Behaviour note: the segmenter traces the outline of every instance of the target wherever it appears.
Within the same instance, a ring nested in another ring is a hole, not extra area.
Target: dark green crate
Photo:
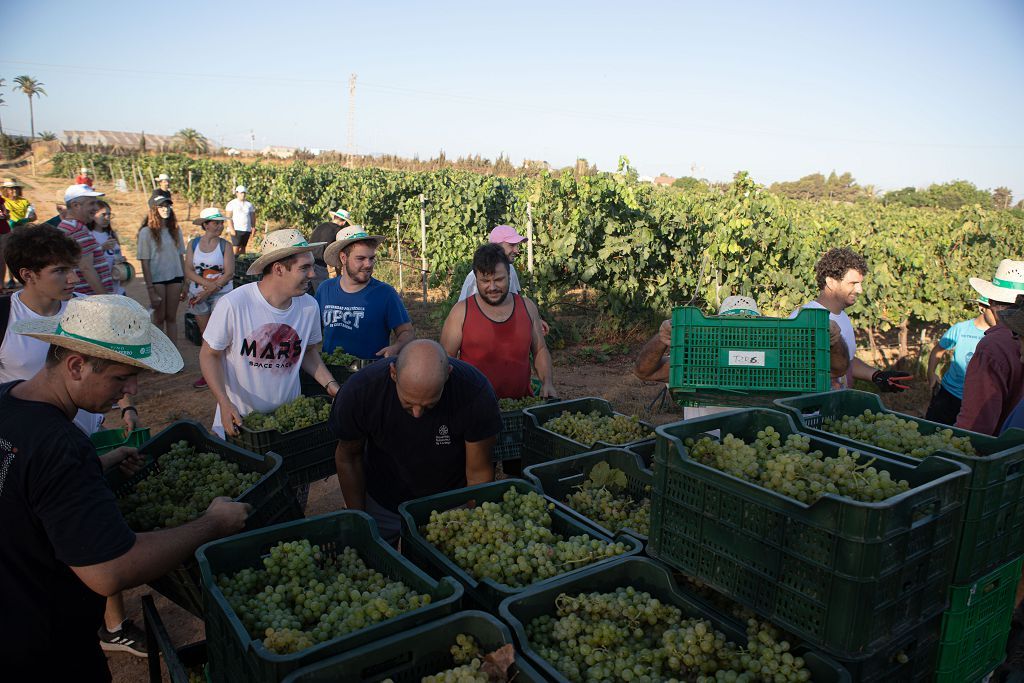
[[[941,451],[935,454],[962,463],[972,468],[967,485],[968,492],[964,507],[963,524],[953,582],[959,584],[968,584],[1024,553],[1024,430],[1011,430],[997,437],[970,432],[885,409],[877,394],[850,390],[809,395],[777,401],[778,405],[793,414],[802,425],[801,430],[866,452],[877,453],[898,460],[915,463],[920,461],[912,457],[824,430],[821,425],[825,419],[860,414],[866,410],[891,414],[918,424],[920,432],[926,434],[949,429],[956,435],[969,437],[980,457],[967,456],[951,451]]]
[[[525,431],[524,408],[512,410],[501,411],[502,431],[498,434],[492,456],[492,461],[497,462],[521,458]],[[558,399],[550,399],[539,405],[555,403]]]
[[[449,616],[304,668],[287,676],[282,683],[378,683],[386,678],[398,683],[419,683],[422,678],[454,667],[450,649],[459,633],[473,636],[485,654],[514,642],[507,626],[494,617],[484,612],[467,610]],[[511,670],[509,679],[519,683],[541,682],[545,680],[523,657],[517,655],[515,668]]]
[[[653,463],[656,444],[656,440],[650,440],[629,445],[624,449],[639,456],[642,460],[646,468],[650,469]]]
[[[337,440],[331,433],[326,420],[321,423],[284,433],[277,430],[267,430],[253,431],[241,425],[238,429],[239,434],[227,436],[229,441],[255,453],[275,452],[282,456],[289,481],[293,487],[299,487],[330,476],[336,472],[334,456]],[[328,396],[319,396],[324,401],[332,401]]]
[[[802,393],[827,390],[831,387],[829,313],[823,309],[803,309],[794,319],[728,316],[707,316],[697,308],[684,306],[673,309],[669,383],[670,391],[677,400],[685,400],[698,392],[712,402],[732,397]]]
[[[134,430],[126,437],[123,429],[106,429],[95,432],[90,435],[90,439],[98,455],[102,455],[118,447],[127,446],[138,448],[150,438],[150,428],[140,428]]]
[[[938,456],[914,465],[874,455],[874,466],[910,483],[912,489],[880,503],[865,503],[829,494],[809,506],[690,459],[684,440],[716,430],[752,442],[757,432],[770,425],[784,437],[797,430],[789,414],[765,409],[746,409],[680,422],[658,428],[649,554],[698,579],[812,645],[838,657],[855,658],[877,651],[893,634],[906,632],[945,610],[969,468]],[[812,436],[811,448],[833,457],[841,445]],[[860,463],[872,459],[861,454]]]
[[[525,428],[522,449],[523,466],[528,466],[604,448],[626,448],[633,444],[652,440],[653,437],[625,444],[611,444],[599,441],[593,444],[583,444],[544,428],[543,424],[548,420],[559,416],[564,412],[576,412],[589,413],[597,410],[603,416],[622,414],[615,412],[609,402],[603,399],[592,397],[558,402],[537,406],[532,406],[523,410]],[[640,422],[653,432],[654,426],[646,422]]]
[[[235,499],[253,506],[244,526],[248,530],[302,518],[302,514],[283,469],[281,457],[272,451],[261,456],[232,445],[207,432],[203,426],[193,421],[179,421],[170,425],[140,447],[139,452],[147,461],[140,471],[129,477],[116,468],[107,472],[106,477],[116,497],[121,498],[132,490],[142,480],[160,471],[159,457],[167,453],[175,442],[184,440],[199,452],[214,452],[225,460],[237,464],[242,472],[260,471],[265,476]],[[173,602],[200,618],[204,612],[198,564],[191,559],[162,577],[150,581],[149,585]]]
[[[462,585],[449,577],[433,580],[381,539],[375,522],[365,513],[358,511],[340,511],[237,535],[201,546],[196,552],[202,576],[202,584],[206,607],[205,620],[211,679],[214,683],[229,681],[267,683],[279,681],[293,671],[453,613],[460,605],[463,593]],[[367,566],[394,580],[403,581],[410,589],[431,595],[431,604],[320,644],[297,653],[282,655],[269,652],[260,641],[252,639],[215,581],[216,576],[258,566],[271,547],[278,543],[301,539],[319,545],[324,553],[338,553],[346,547],[353,547]]]
[[[939,644],[939,630],[942,617],[938,615],[905,632],[892,635],[876,652],[851,659],[832,657],[849,672],[853,681],[860,683],[933,683],[936,672],[936,657]]]
[[[141,600],[146,638],[147,652],[151,655],[147,659],[150,683],[163,683],[164,679],[161,672],[161,659],[166,669],[170,683],[190,683],[189,669],[205,669],[207,661],[206,642],[201,641],[178,648],[175,647],[169,635],[150,595],[144,595]]]
[[[943,616],[936,680],[941,683],[955,683],[961,681],[979,681],[1003,661],[1015,605],[1016,590],[1024,558],[1017,558],[971,584],[950,586],[950,608]]]
[[[184,330],[185,338],[195,346],[202,346],[202,335],[195,315],[190,312],[186,312],[184,318]]]
[[[569,506],[565,499],[574,489],[585,481],[593,467],[600,462],[606,462],[613,468],[621,470],[625,473],[627,480],[626,492],[635,500],[652,497],[653,473],[646,468],[640,456],[626,449],[605,449],[531,466],[524,470],[522,477],[538,488],[542,493],[568,508],[606,535],[611,536],[620,531],[631,535],[646,544],[648,535],[632,528],[608,529],[597,521],[586,517]]]
[[[610,592],[620,587],[631,586],[638,590],[650,593],[654,598],[679,608],[686,617],[707,619],[731,641],[737,644],[747,644],[745,627],[711,607],[679,586],[663,565],[645,558],[627,557],[599,566],[589,567],[535,586],[502,602],[498,610],[502,619],[512,627],[520,651],[548,680],[560,683],[568,683],[568,679],[533,649],[526,636],[526,625],[537,618],[556,614],[556,598],[563,593],[571,595],[593,592]],[[803,657],[815,683],[846,682],[851,680],[849,675],[842,667],[825,655],[804,647],[794,648],[794,654]]]
[[[235,255],[235,267],[234,274],[232,279],[233,287],[239,287],[245,284],[258,281],[262,278],[262,274],[248,275],[245,273],[259,255],[256,254]]]
[[[477,485],[405,502],[399,506],[399,514],[402,518],[402,553],[434,576],[452,576],[464,585],[467,596],[480,608],[493,613],[501,601],[507,597],[522,592],[525,588],[517,588],[489,579],[477,580],[425,539],[419,528],[428,521],[432,511],[445,511],[474,501],[478,504],[485,502],[500,502],[505,492],[512,487],[522,493],[537,491],[534,486],[521,479],[505,479],[500,481]],[[601,532],[591,523],[559,505],[551,511],[552,532],[564,537],[587,534],[591,537],[611,542],[623,542],[626,546],[625,555],[637,554],[642,548],[641,544],[629,535],[621,535],[613,538]],[[607,563],[616,558],[609,558],[589,566]],[[547,579],[531,585],[541,584],[554,579]]]

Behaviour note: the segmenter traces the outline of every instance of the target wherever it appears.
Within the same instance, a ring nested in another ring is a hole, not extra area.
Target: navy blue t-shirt
[[[101,465],[89,438],[53,404],[17,399],[9,394],[19,381],[0,385],[0,525],[4,538],[0,546],[0,642],[4,653],[0,668],[7,680],[72,681],[110,681],[110,675],[96,635],[102,622],[105,599],[85,586],[69,567],[95,565],[117,558],[132,548],[136,538],[119,511],[114,495],[102,476]]]
[[[390,285],[371,278],[366,287],[356,293],[345,292],[340,286],[339,279],[335,277],[327,280],[316,290],[315,297],[320,309],[323,328],[323,352],[330,353],[339,346],[347,353],[362,359],[377,359],[376,353],[390,344],[390,334],[397,326],[410,322],[410,318],[399,295]]]
[[[396,359],[375,363],[361,370],[344,383],[333,405],[329,425],[334,436],[343,441],[367,440],[364,455],[364,471],[367,493],[379,504],[395,512],[402,502],[465,486],[465,442],[478,442],[496,435],[501,431],[501,418],[494,392],[485,376],[468,363],[450,357],[452,371],[446,383],[439,403],[416,419],[402,407],[390,370]]]

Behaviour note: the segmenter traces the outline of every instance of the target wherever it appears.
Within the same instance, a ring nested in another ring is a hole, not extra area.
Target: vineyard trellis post
[[[421,270],[423,301],[427,302],[428,277],[426,249],[426,232],[425,209],[425,198],[422,192],[419,196],[420,204],[421,249]]]
[[[527,261],[528,271],[532,274],[534,269],[533,246],[533,230],[532,207],[530,202],[527,202],[526,210],[527,214]]]
[[[396,214],[395,219],[395,227],[398,263],[399,269],[399,291],[400,293],[404,291],[404,265],[402,259],[402,250],[400,234],[400,219]]]

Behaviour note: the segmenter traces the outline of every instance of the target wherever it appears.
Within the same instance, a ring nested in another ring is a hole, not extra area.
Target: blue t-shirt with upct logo
[[[390,332],[400,325],[410,322],[410,317],[396,291],[389,285],[373,278],[363,289],[356,293],[347,293],[341,287],[337,276],[324,282],[316,291],[315,297],[320,309],[323,332],[323,352],[330,353],[339,346],[346,352],[362,359],[377,359],[376,353],[390,344]]]
[[[944,349],[953,349],[953,355],[949,368],[943,376],[941,382],[942,386],[950,393],[957,397],[962,399],[964,390],[964,382],[967,368],[979,342],[983,338],[985,331],[978,328],[972,319],[960,322],[950,327],[940,339],[938,344]]]

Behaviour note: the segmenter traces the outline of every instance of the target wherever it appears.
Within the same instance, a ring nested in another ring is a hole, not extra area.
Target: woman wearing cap
[[[179,304],[183,299],[184,266],[183,257],[185,250],[184,242],[173,211],[172,202],[164,197],[157,197],[150,208],[148,218],[138,232],[137,255],[141,263],[155,325],[165,331],[172,340],[177,340],[177,312]]]
[[[185,276],[189,283],[188,300],[189,310],[195,317],[201,334],[205,331],[212,311],[218,300],[233,289],[232,280],[234,273],[234,259],[225,257],[232,252],[229,243],[220,237],[226,218],[218,208],[206,208],[201,211],[199,217],[192,222],[203,229],[203,234],[190,240],[185,255]],[[207,387],[206,379],[201,376],[193,385],[194,389]]]
[[[105,258],[115,276],[114,281],[114,294],[124,295],[125,291],[121,281],[116,276],[115,266],[125,261],[117,235],[111,225],[111,207],[106,201],[98,200],[99,207],[93,216],[92,222],[87,226],[93,237],[103,250]]]
[[[256,224],[256,212],[253,204],[246,200],[247,187],[238,184],[235,188],[235,197],[225,206],[225,213],[228,218],[228,227],[232,234],[232,242],[235,248],[235,255],[244,254],[253,229]]]

